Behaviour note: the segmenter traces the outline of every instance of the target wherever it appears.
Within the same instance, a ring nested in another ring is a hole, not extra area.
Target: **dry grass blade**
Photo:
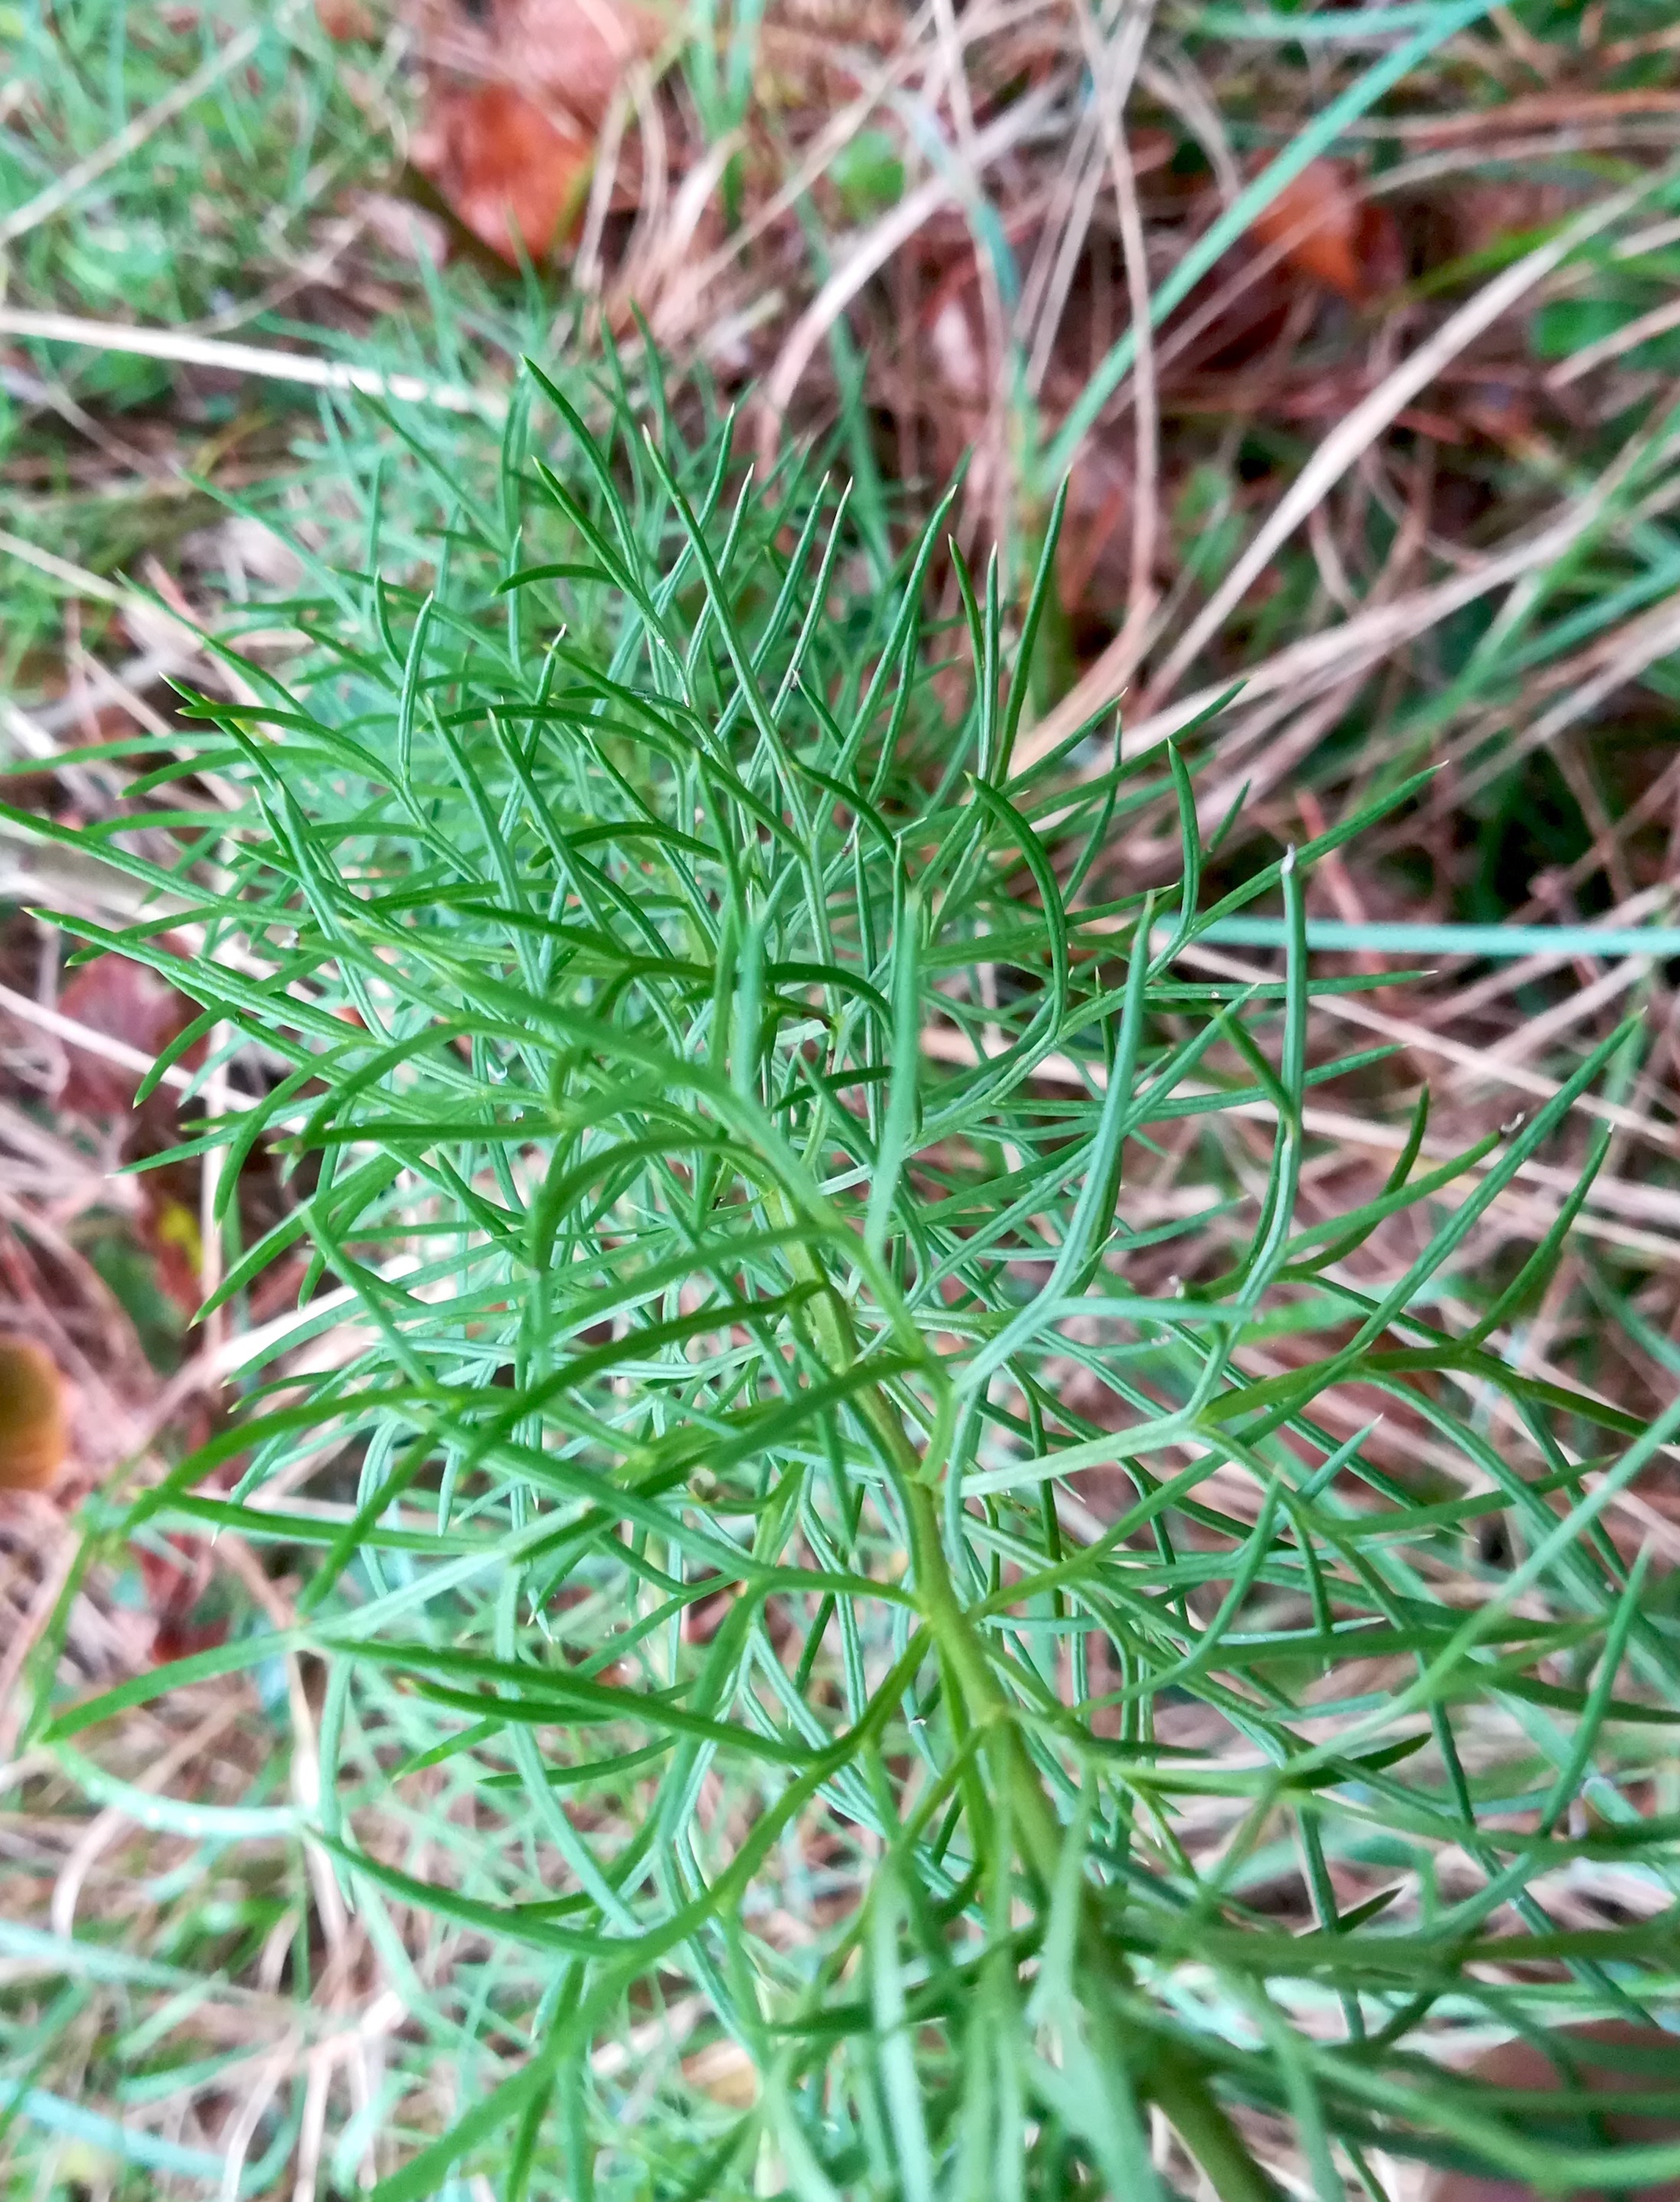
[[[499,392],[464,388],[407,374],[390,373],[347,362],[197,334],[189,330],[97,321],[73,315],[0,304],[0,334],[79,346],[97,353],[115,353],[177,362],[327,391],[346,392],[495,419],[503,402]],[[4,545],[17,556],[13,539]]]
[[[1156,700],[1170,692],[1287,539],[1416,395],[1428,387],[1448,364],[1533,291],[1578,247],[1618,221],[1649,196],[1655,184],[1645,180],[1603,199],[1487,284],[1391,372],[1325,439],[1250,544],[1151,677],[1149,698]]]
[[[928,180],[859,238],[788,333],[761,393],[765,417],[760,437],[767,453],[773,448],[782,420],[816,352],[848,305],[901,248],[919,233],[938,209],[960,203],[966,184],[959,175],[949,173]],[[1043,126],[1055,103],[1055,89],[1045,86],[1015,104],[998,121],[976,135],[966,153],[975,177]]]

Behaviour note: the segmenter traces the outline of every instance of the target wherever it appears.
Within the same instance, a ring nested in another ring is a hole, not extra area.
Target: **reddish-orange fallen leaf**
[[[179,1036],[199,1013],[198,1006],[148,967],[116,954],[105,954],[76,971],[61,994],[58,1007],[63,1015],[150,1059]],[[73,1044],[68,1049],[68,1075],[61,1098],[66,1109],[102,1121],[125,1120],[132,1110],[140,1072]],[[175,1095],[166,1084],[150,1096],[133,1129],[167,1134],[174,1117]],[[202,1062],[204,1046],[201,1041],[187,1051],[185,1063]]]
[[[0,1490],[43,1490],[55,1482],[68,1451],[68,1423],[63,1381],[53,1358],[35,1342],[14,1337],[0,1337]]]
[[[1358,189],[1356,173],[1348,163],[1318,158],[1283,186],[1254,220],[1251,234],[1263,245],[1283,247],[1285,262],[1301,274],[1355,304],[1397,282],[1401,274],[1398,234],[1389,210],[1364,200]]]
[[[520,247],[534,262],[546,260],[570,231],[580,211],[587,191],[592,144],[508,85],[486,84],[467,88],[443,89],[434,96],[425,126],[414,140],[412,158],[465,227],[510,264],[518,265]]]

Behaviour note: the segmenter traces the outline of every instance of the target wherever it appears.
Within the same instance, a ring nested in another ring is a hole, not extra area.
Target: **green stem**
[[[1016,677],[1028,680],[1031,716],[1034,721],[1043,718],[1076,685],[1079,669],[1072,624],[1057,586],[1053,582],[1043,606],[1031,665],[1018,667]],[[1036,572],[1043,546],[1049,507],[1037,501],[1025,517],[1025,570],[1029,579]]]
[[[1169,2063],[1160,2064],[1148,2075],[1148,2091],[1207,2176],[1221,2202],[1278,2202],[1278,2189],[1248,2151],[1237,2128],[1201,2075]]]
[[[1065,1831],[1025,1744],[1013,1707],[1002,1688],[951,1579],[943,1541],[937,1494],[922,1478],[922,1462],[891,1402],[877,1386],[858,1395],[857,1404],[880,1440],[895,1472],[906,1513],[917,1594],[943,1659],[957,1681],[973,1719],[990,1731],[988,1752],[1007,1789],[1012,1821],[1019,1835],[1024,1863],[1046,1897],[1055,1882]],[[1178,2061],[1150,2057],[1135,2075],[1138,2086],[1164,2112],[1206,2174],[1221,2202],[1277,2202],[1277,2191],[1247,2146],[1201,2073]],[[814,1323],[832,1367],[843,1370],[857,1358],[855,1336],[844,1303],[831,1286],[813,1304]],[[1129,1964],[1110,1938],[1091,1890],[1084,1895],[1085,1932],[1080,1939],[1085,1958],[1118,1991],[1131,1987]],[[814,1252],[803,1246],[794,1249],[793,1266],[826,1284]]]
[[[926,1618],[978,1716],[995,1727],[1015,1825],[1021,1830],[1026,1863],[1046,1893],[1054,1881],[1065,1832],[1025,1747],[1017,1722],[949,1579],[933,1493],[925,1485],[912,1479],[906,1485],[917,1583]],[[1202,2074],[1180,2063],[1150,2058],[1134,2075],[1142,2092],[1154,2099],[1207,2175],[1221,2202],[1277,2202],[1277,2189],[1252,2156]],[[1130,1967],[1111,1940],[1091,1891],[1085,1890],[1082,1946],[1086,1959],[1117,1990],[1130,1987]]]

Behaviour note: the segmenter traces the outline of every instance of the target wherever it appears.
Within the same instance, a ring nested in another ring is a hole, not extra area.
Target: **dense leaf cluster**
[[[1287,2158],[1327,2200],[1407,2151],[1605,2185],[1680,2168],[1680,2148],[1605,2157],[1591,2130],[1543,2133],[1423,2053],[1442,2027],[1527,2028],[1644,2005],[1674,1971],[1672,1916],[1592,1934],[1555,1929],[1541,1883],[1605,1856],[1668,1888],[1673,1829],[1629,1799],[1675,1696],[1675,1639],[1602,1529],[1604,1508],[1671,1434],[1519,1374],[1500,1340],[1555,1257],[1572,1211],[1467,1335],[1442,1331],[1430,1298],[1484,1211],[1604,1066],[1604,1049],[1520,1132],[1424,1170],[1421,1116],[1381,1198],[1329,1224],[1297,1216],[1306,1091],[1359,1065],[1307,1063],[1307,1004],[1312,981],[1300,933],[1305,850],[1253,878],[1242,898],[1281,893],[1297,937],[1278,982],[1242,989],[1182,975],[1201,897],[1194,802],[1175,757],[1187,845],[1181,891],[1092,907],[1080,884],[1112,824],[1163,785],[1093,744],[1011,773],[1026,681],[1011,678],[997,575],[960,581],[966,619],[929,632],[930,573],[949,571],[938,517],[896,565],[802,462],[753,485],[716,423],[700,433],[531,378],[489,486],[424,447],[449,510],[432,566],[329,572],[285,614],[307,644],[240,704],[199,698],[203,738],[163,748],[106,853],[158,893],[156,922],[92,939],[153,962],[204,1006],[182,1042],[267,1071],[199,1132],[233,1229],[242,1161],[266,1139],[292,1157],[295,1204],[226,1268],[224,1307],[283,1276],[298,1313],[256,1330],[236,1425],[135,1504],[126,1529],[236,1528],[303,1571],[295,1630],[256,1632],[56,1716],[45,1734],[80,1752],[121,1704],[290,1650],[325,1676],[320,1809],[310,1827],[402,1981],[402,1920],[429,1915],[460,1969],[404,1989],[457,2092],[392,2106],[411,2153],[380,2202],[437,2194],[477,2170],[502,2194],[1149,2196],[1186,2177],[1170,2132],[1228,2202],[1264,2196]],[[751,2082],[725,2107],[670,2070],[638,2096],[633,2044],[682,2013],[692,2042],[733,2041]],[[1166,1143],[1207,1141],[1244,1251],[1208,1260],[1210,1210],[1160,1198]],[[1460,1484],[1366,1457],[1383,1394]],[[1272,1127],[1269,1169],[1244,1183],[1218,1136],[1231,1111]],[[1423,1251],[1382,1284],[1355,1257],[1404,1209]],[[1263,1899],[1279,1880],[1305,1886],[1318,1926],[1290,1932]],[[1497,1519],[1509,1564],[1477,1572],[1471,1533]],[[1048,553],[1012,661],[1030,662]],[[168,792],[189,779],[223,792],[215,814]]]

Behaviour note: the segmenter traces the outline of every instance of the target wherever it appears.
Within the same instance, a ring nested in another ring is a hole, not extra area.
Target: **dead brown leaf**
[[[1520,2038],[1503,2043],[1476,2060],[1471,2070],[1485,2085],[1544,2097],[1568,2085],[1596,2094],[1680,2093],[1680,2037],[1657,2028],[1622,2021],[1608,2021],[1577,2028],[1560,2028],[1548,2043]],[[1533,2191],[1518,2181],[1453,2171],[1436,2172],[1427,2190],[1426,2202],[1533,2202]],[[1667,2111],[1648,2115],[1612,2108],[1602,2118],[1610,2141],[1623,2147],[1671,2142],[1680,2134],[1680,2120]],[[1680,2202],[1680,2181],[1668,2180],[1638,2187],[1642,2202]],[[1578,2202],[1608,2202],[1595,2192],[1580,2195]]]
[[[56,1481],[68,1450],[68,1422],[63,1380],[54,1360],[38,1344],[16,1337],[0,1338],[0,1491],[44,1490]]]
[[[1366,200],[1358,187],[1357,172],[1350,163],[1323,158],[1313,161],[1282,188],[1254,219],[1251,233],[1261,245],[1283,247],[1286,262],[1300,275],[1356,304],[1372,297],[1396,283],[1404,273],[1397,229],[1387,209]]]
[[[100,956],[76,972],[61,994],[58,1007],[65,1016],[146,1056],[154,1057],[177,1038],[199,1013],[198,1006],[150,968],[115,953]],[[66,1109],[102,1122],[122,1120],[132,1109],[139,1075],[88,1049],[72,1045],[68,1047],[68,1072],[61,1098]],[[132,1130],[168,1137],[175,1114],[175,1098],[169,1087],[160,1086],[148,1097]],[[190,1066],[203,1059],[203,1042],[188,1050],[183,1062]]]
[[[548,260],[570,238],[588,194],[598,132],[628,68],[655,54],[665,34],[659,18],[629,0],[495,0],[472,13],[441,0],[427,15],[426,54],[439,71],[413,150],[413,162],[467,230],[505,261],[516,265],[522,251],[536,261]]]
[[[496,84],[442,89],[434,94],[425,125],[414,141],[412,158],[466,228],[511,265],[518,265],[521,248],[534,262],[547,260],[573,227],[586,196],[593,144],[509,85]]]

